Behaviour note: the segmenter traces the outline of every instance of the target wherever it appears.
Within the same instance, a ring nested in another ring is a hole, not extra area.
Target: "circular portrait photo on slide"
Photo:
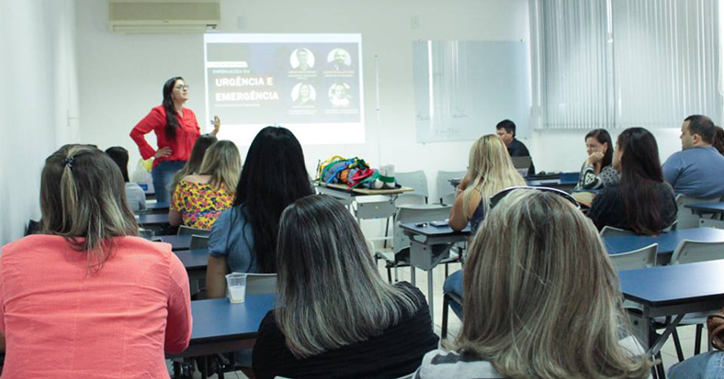
[[[348,107],[350,104],[350,97],[349,92],[350,88],[349,85],[343,82],[338,82],[331,86],[328,92],[329,99],[333,106],[338,107]]]
[[[316,92],[315,88],[311,85],[307,83],[298,83],[293,87],[291,95],[293,101],[295,105],[310,105],[315,102],[316,98]]]
[[[347,70],[351,65],[351,57],[348,51],[342,48],[336,48],[329,52],[327,56],[327,62],[333,64],[335,70]]]
[[[298,48],[293,51],[290,57],[290,63],[292,68],[296,70],[301,70],[303,71],[310,70],[314,67],[315,61],[314,55],[308,49],[304,48]]]

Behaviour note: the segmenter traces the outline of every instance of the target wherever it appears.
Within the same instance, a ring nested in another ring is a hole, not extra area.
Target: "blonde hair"
[[[346,208],[336,199],[323,195],[310,195],[297,200],[286,208],[281,217],[277,243],[278,291],[275,314],[277,325],[286,338],[286,344],[295,357],[302,359],[381,335],[386,328],[396,324],[406,315],[410,315],[425,306],[407,289],[390,285],[381,278],[370,253],[359,225]]]
[[[127,203],[123,178],[120,169],[112,159],[102,151],[90,145],[65,145],[46,159],[41,178],[41,194],[40,199],[44,234],[63,236],[71,247],[86,254],[88,271],[98,272],[113,251],[113,237],[130,236],[138,236],[138,227],[133,214]]]
[[[241,171],[241,159],[238,149],[234,143],[228,140],[220,140],[210,146],[205,155],[203,162],[199,171],[199,175],[211,175],[211,179],[209,183],[219,189],[223,186],[230,194],[234,195],[239,179]]]
[[[504,376],[514,378],[647,378],[651,364],[645,356],[633,357],[619,343],[621,331],[627,330],[618,285],[618,279],[594,225],[566,199],[553,193],[533,190],[516,190],[507,195],[489,214],[472,242],[464,274],[464,310],[462,330],[455,343],[457,349],[490,361],[495,369]]]
[[[472,181],[467,187],[463,195],[463,209],[467,211],[471,194],[475,191],[480,193],[485,212],[487,213],[489,205],[489,199],[498,192],[509,187],[526,185],[525,181],[515,168],[505,145],[497,135],[490,134],[482,137],[475,141],[469,153],[469,163],[467,176]]]

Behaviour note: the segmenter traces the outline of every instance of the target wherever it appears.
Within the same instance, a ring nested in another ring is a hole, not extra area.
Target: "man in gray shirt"
[[[705,116],[693,115],[686,118],[681,128],[682,151],[677,152],[670,156],[662,166],[664,178],[673,188],[675,192],[691,197],[703,199],[712,199],[724,196],[724,157],[712,146],[715,136],[715,126],[711,119]]]

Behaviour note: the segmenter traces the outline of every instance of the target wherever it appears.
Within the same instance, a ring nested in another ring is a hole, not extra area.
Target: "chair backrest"
[[[693,263],[713,260],[724,259],[724,242],[700,242],[688,240],[684,240],[679,243],[672,256],[671,261],[671,265],[678,264]]]
[[[210,234],[210,230],[201,229],[189,227],[184,225],[180,225],[178,230],[177,235],[192,235],[207,236]]]
[[[368,238],[365,238],[366,245],[372,256],[376,255],[375,254],[375,249],[374,242]]]
[[[141,228],[138,229],[139,233],[139,236],[143,238],[151,240],[154,236],[154,231],[152,230]]]
[[[428,202],[428,185],[426,175],[421,169],[420,171],[408,172],[399,172],[395,173],[395,178],[398,184],[404,187],[409,187],[414,189],[414,191],[405,193],[399,195],[396,201],[396,205],[399,206],[409,204],[423,204]]]
[[[195,234],[191,236],[191,240],[190,242],[189,249],[193,250],[202,249],[207,249],[208,247],[209,241],[209,237],[207,236],[203,236]]]
[[[626,230],[606,225],[600,232],[601,237],[610,236],[629,236],[634,235],[636,234],[632,231]]]
[[[654,267],[656,264],[656,257],[658,244],[652,244],[650,245],[633,251],[622,253],[609,255],[616,271]]]
[[[247,273],[246,294],[247,295],[263,294],[276,293],[277,275],[276,273]]]
[[[436,204],[426,204],[424,205],[413,205],[400,207],[395,217],[393,236],[393,251],[397,253],[404,249],[409,248],[410,244],[409,238],[405,236],[399,225],[402,223],[419,222],[426,222],[440,220],[446,220],[449,216],[451,206]]]
[[[440,200],[441,204],[451,205],[455,198],[455,193],[456,189],[453,187],[449,181],[451,179],[462,179],[466,175],[466,171],[437,171],[437,195]]]
[[[691,209],[685,207],[686,205],[700,203],[704,203],[717,202],[721,201],[721,198],[707,199],[700,199],[678,194],[676,197],[676,203],[678,208],[677,215],[677,229],[683,229],[699,227],[699,215],[694,215]]]

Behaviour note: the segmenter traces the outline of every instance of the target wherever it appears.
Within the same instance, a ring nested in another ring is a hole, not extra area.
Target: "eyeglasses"
[[[564,198],[573,204],[577,209],[581,209],[580,205],[576,199],[569,194],[564,191],[555,188],[545,187],[519,186],[514,187],[510,187],[502,190],[491,197],[490,202],[490,208],[492,209],[496,205],[504,198],[509,194],[517,190],[535,190],[543,192],[548,192],[553,193]]]
[[[190,88],[189,85],[178,85],[180,86],[176,86],[175,89],[180,90],[188,90]]]

